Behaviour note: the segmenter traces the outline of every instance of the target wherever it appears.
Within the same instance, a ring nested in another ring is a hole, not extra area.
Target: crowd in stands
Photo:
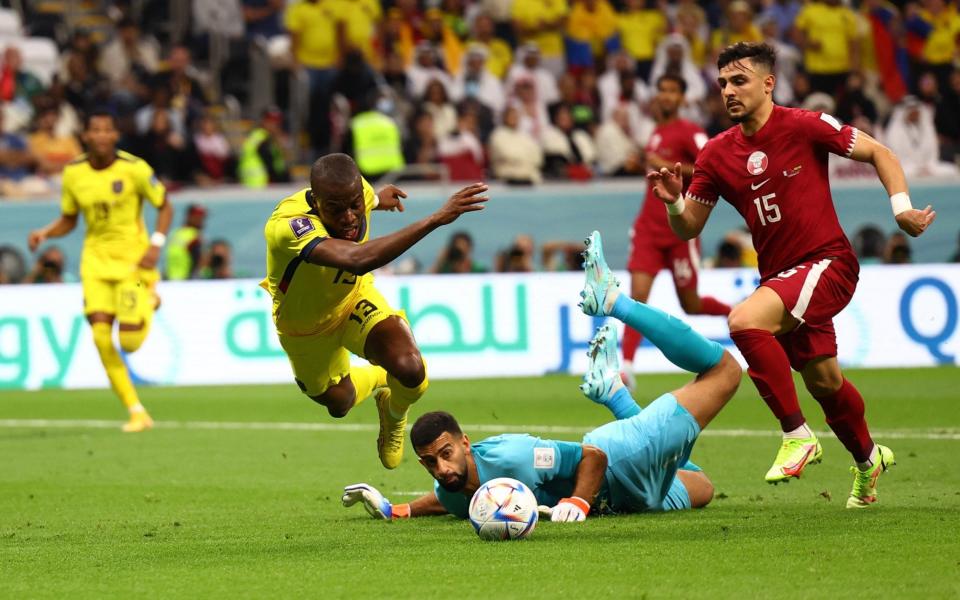
[[[653,93],[660,74],[679,74],[687,83],[682,114],[714,135],[731,126],[715,89],[715,57],[724,46],[740,41],[766,41],[778,48],[776,102],[827,111],[883,140],[898,153],[909,175],[956,175],[960,132],[960,71],[957,67],[960,18],[954,0],[926,0],[893,4],[880,0],[674,0],[203,0],[192,3],[188,33],[176,36],[155,17],[168,3],[152,0],[139,3],[86,1],[112,17],[98,30],[52,27],[38,14],[26,15],[24,38],[4,33],[0,85],[0,195],[6,197],[56,192],[58,171],[82,151],[78,138],[84,112],[106,105],[117,114],[123,135],[121,147],[147,159],[170,186],[215,184],[234,180],[252,187],[290,180],[289,167],[330,151],[348,151],[370,178],[405,169],[405,178],[497,179],[513,183],[643,175],[643,149],[659,116]],[[224,135],[224,107],[234,95],[248,100],[256,86],[271,86],[278,106],[247,115],[253,122],[240,136]],[[257,42],[270,48],[274,82],[251,80],[249,49]],[[292,111],[293,90],[276,83],[302,79],[308,99],[303,115]],[[58,40],[54,66],[32,41],[45,34]],[[832,168],[836,176],[872,175],[860,165],[838,160]],[[211,37],[228,37],[229,60],[214,61]]]

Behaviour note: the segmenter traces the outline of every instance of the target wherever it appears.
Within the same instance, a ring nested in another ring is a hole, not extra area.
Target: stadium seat
[[[18,40],[17,44],[23,56],[25,69],[38,77],[45,86],[49,86],[59,67],[59,51],[56,45],[51,39],[43,37],[31,37]]]

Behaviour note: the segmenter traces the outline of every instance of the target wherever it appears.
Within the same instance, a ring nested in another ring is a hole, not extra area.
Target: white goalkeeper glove
[[[574,496],[561,499],[555,507],[551,511],[551,521],[556,522],[575,522],[584,521],[590,509],[589,502],[579,497]]]
[[[410,507],[408,503],[393,505],[374,487],[364,483],[350,485],[345,487],[342,502],[346,508],[360,502],[373,519],[388,520],[410,517]]]

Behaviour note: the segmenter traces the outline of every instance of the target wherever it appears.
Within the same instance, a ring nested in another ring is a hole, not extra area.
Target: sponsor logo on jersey
[[[783,171],[783,175],[788,178],[794,177],[799,174],[802,168],[802,165],[797,165],[791,169]]]
[[[123,190],[123,181],[121,180],[116,180],[112,182],[112,189],[115,194],[120,194]]]
[[[747,171],[752,175],[759,175],[765,172],[768,165],[768,157],[763,151],[755,151],[748,157],[747,164]]]
[[[296,238],[299,239],[308,233],[315,230],[315,226],[309,218],[303,217],[296,217],[289,220],[290,226]]]
[[[555,461],[555,453],[554,448],[547,448],[539,447],[534,449],[534,469],[550,469],[554,467]]]

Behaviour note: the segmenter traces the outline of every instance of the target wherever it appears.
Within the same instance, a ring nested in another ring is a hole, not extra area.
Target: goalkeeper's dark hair
[[[446,432],[454,436],[462,436],[462,430],[454,417],[449,413],[442,411],[435,411],[426,413],[419,417],[412,427],[410,435],[412,444],[415,449],[426,446],[433,442],[442,434]]]
[[[776,51],[772,46],[764,42],[739,42],[725,48],[718,56],[717,65],[719,70],[731,63],[745,59],[750,59],[753,64],[758,65],[763,65],[771,74],[774,70],[776,59]]]

